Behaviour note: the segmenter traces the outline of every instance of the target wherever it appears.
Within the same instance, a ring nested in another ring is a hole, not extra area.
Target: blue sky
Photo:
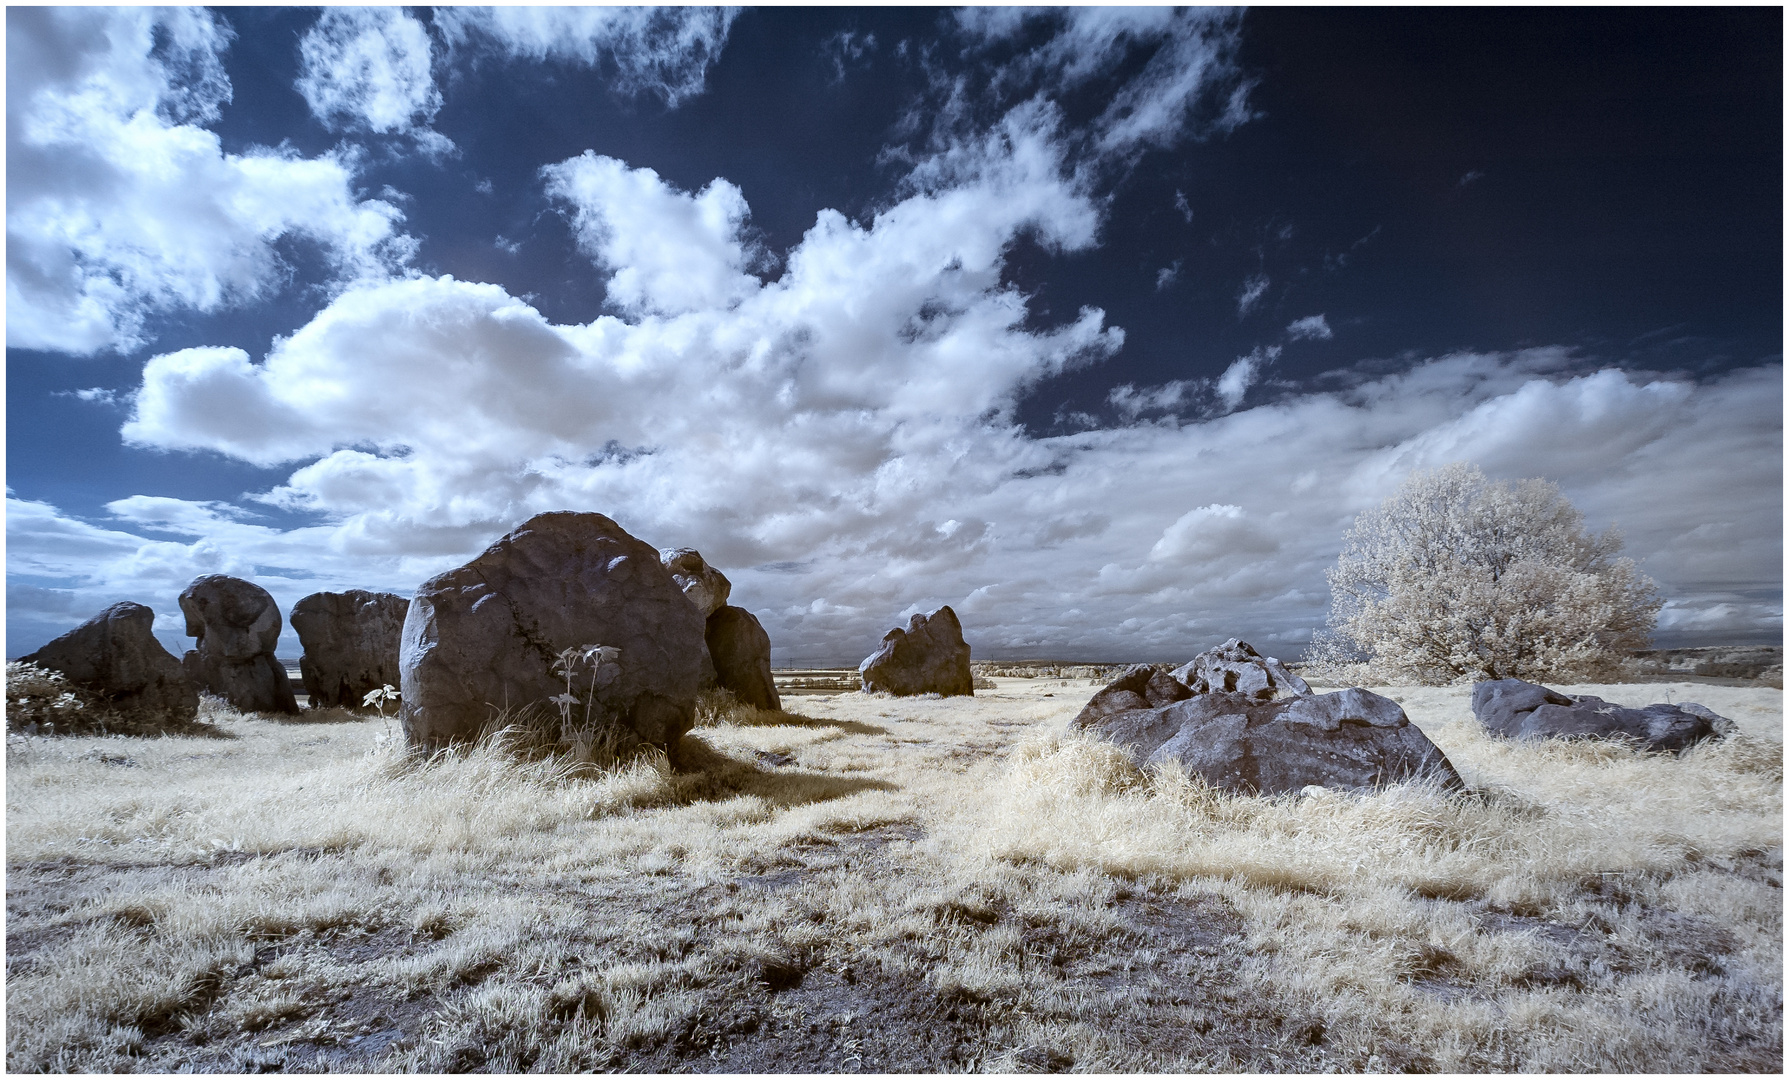
[[[184,648],[175,596],[197,574],[238,573],[291,603],[324,588],[412,589],[543,509],[597,509],[654,545],[699,547],[771,631],[777,662],[853,662],[912,611],[955,605],[978,656],[1178,659],[1233,635],[1292,657],[1324,619],[1330,566],[1349,522],[1415,470],[1468,459],[1495,476],[1555,479],[1598,529],[1614,524],[1666,597],[1660,644],[1763,642],[1781,637],[1782,43],[1780,10],[658,9],[8,9],[7,653],[18,656],[121,598],[153,605],[164,642]]]

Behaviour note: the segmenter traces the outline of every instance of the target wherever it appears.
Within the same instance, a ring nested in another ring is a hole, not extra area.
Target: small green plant
[[[567,647],[558,654],[555,668],[565,679],[565,691],[549,700],[558,708],[560,716],[560,741],[570,745],[574,757],[582,761],[592,760],[597,751],[598,739],[592,725],[592,710],[595,705],[598,687],[610,685],[619,675],[619,648],[594,644]],[[581,700],[574,691],[574,681],[580,665],[589,666],[590,681],[585,695]],[[581,704],[583,708],[581,722],[573,725],[573,710]]]
[[[390,684],[385,684],[381,687],[368,692],[363,696],[363,706],[375,707],[382,720],[386,721],[387,734],[390,735],[389,718],[385,712],[386,703],[401,700],[401,694]]]

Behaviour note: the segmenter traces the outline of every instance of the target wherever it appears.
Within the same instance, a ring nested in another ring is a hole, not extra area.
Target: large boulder
[[[397,594],[352,590],[341,592],[319,592],[300,599],[292,608],[288,618],[303,647],[300,667],[303,684],[313,708],[337,707],[362,708],[366,693],[399,683],[399,645],[409,601]]]
[[[1731,721],[1696,703],[1658,703],[1636,709],[1619,706],[1592,695],[1567,695],[1543,686],[1517,679],[1486,680],[1473,685],[1472,712],[1489,733],[1500,737],[1526,740],[1575,737],[1631,740],[1646,750],[1679,752],[1705,739],[1725,736],[1736,729]]]
[[[973,695],[973,678],[970,667],[970,649],[963,639],[960,621],[948,605],[928,614],[913,614],[906,629],[894,628],[885,635],[879,648],[860,664],[859,672],[864,691],[884,691],[903,696],[930,693],[945,695]]]
[[[186,724],[196,718],[198,694],[179,661],[152,635],[154,612],[150,607],[123,600],[20,660],[62,673],[103,707],[144,723]]]
[[[693,726],[695,698],[708,662],[704,615],[685,596],[655,550],[600,513],[559,512],[537,514],[467,564],[424,582],[410,602],[400,645],[401,715],[409,741],[425,748],[474,737],[503,711],[556,710],[551,700],[567,690],[558,666],[564,650],[603,645],[620,651],[611,661],[578,660],[573,679],[574,722],[595,728],[581,734],[602,737],[621,750],[644,743],[662,747],[675,759],[679,739]]]
[[[1081,713],[1075,724],[1120,745],[1138,767],[1158,766],[1172,759],[1216,788],[1236,793],[1270,795],[1301,792],[1306,786],[1365,791],[1415,778],[1433,778],[1452,790],[1465,786],[1451,764],[1393,701],[1358,687],[1331,693],[1264,701],[1249,693],[1215,691],[1193,694],[1155,707]],[[1136,678],[1134,667],[1122,677]]]
[[[781,710],[780,700],[770,669],[770,639],[760,623],[748,610],[727,604],[708,617],[706,625],[706,642],[719,685],[733,692],[738,699],[762,709]]]
[[[705,619],[709,617],[726,605],[730,595],[731,583],[721,571],[708,565],[698,551],[688,548],[666,548],[659,553],[662,562],[686,597],[695,605]]]
[[[239,710],[296,714],[299,707],[284,668],[274,656],[282,625],[280,612],[271,595],[257,584],[226,575],[208,575],[195,579],[177,598],[185,618],[186,635],[197,638],[196,647],[186,653],[183,662],[187,676],[199,690],[215,694]]]
[[[1280,660],[1260,654],[1245,642],[1232,638],[1215,648],[1199,654],[1186,664],[1172,672],[1173,677],[1186,685],[1194,692],[1230,692],[1243,693],[1261,700],[1270,700],[1282,689],[1301,696],[1311,694],[1310,688],[1306,682],[1286,669]]]

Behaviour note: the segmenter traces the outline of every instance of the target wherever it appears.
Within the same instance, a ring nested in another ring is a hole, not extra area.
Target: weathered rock
[[[179,661],[152,635],[154,612],[150,607],[122,600],[21,660],[61,673],[106,708],[139,721],[184,724],[196,718],[198,694]]]
[[[1116,679],[1094,695],[1076,718],[1076,723],[1086,728],[1102,717],[1135,710],[1158,708],[1191,697],[1194,691],[1180,681],[1149,664],[1137,664],[1127,669]]]
[[[1089,708],[1076,718],[1076,726],[1098,733],[1123,748],[1139,768],[1160,765],[1172,759],[1216,788],[1233,792],[1270,795],[1301,792],[1307,785],[1346,790],[1367,790],[1427,776],[1452,789],[1464,786],[1449,760],[1406,716],[1397,703],[1358,687],[1331,693],[1265,701],[1246,693],[1217,691],[1193,694],[1153,707],[1113,711]],[[1108,705],[1125,700],[1118,695],[1138,692],[1122,688],[1107,699]],[[1131,668],[1120,680],[1138,681],[1138,668]]]
[[[1492,735],[1523,740],[1575,737],[1632,739],[1647,750],[1679,752],[1705,739],[1723,737],[1735,730],[1733,723],[1700,705],[1659,703],[1636,709],[1619,706],[1592,695],[1568,695],[1519,679],[1481,681],[1473,687],[1472,713]]]
[[[428,748],[472,737],[504,709],[555,711],[550,700],[567,689],[555,666],[562,650],[592,646],[616,647],[619,656],[591,670],[586,661],[577,668],[572,689],[580,700],[572,715],[580,725],[589,704],[592,729],[620,749],[644,743],[663,747],[675,760],[678,742],[693,724],[695,699],[705,670],[710,670],[703,615],[685,596],[654,550],[599,513],[553,512],[532,517],[467,564],[426,581],[411,600],[400,645],[401,714],[409,741]]]
[[[721,571],[708,565],[698,551],[688,548],[667,548],[659,552],[662,562],[686,597],[696,606],[705,620],[726,605],[730,594],[730,582]]]
[[[288,619],[303,648],[300,667],[303,684],[313,708],[337,707],[362,708],[366,694],[389,684],[395,687],[399,681],[399,644],[409,601],[397,594],[350,590],[341,593],[321,592],[304,597],[293,606]]]
[[[1287,670],[1279,659],[1260,654],[1245,642],[1232,638],[1215,648],[1202,653],[1172,673],[1173,677],[1186,685],[1195,693],[1214,692],[1230,692],[1243,693],[1261,700],[1272,700],[1277,690],[1284,689],[1301,696],[1312,693],[1307,683]]]
[[[897,627],[886,634],[879,649],[860,664],[859,672],[864,691],[884,691],[903,696],[930,693],[945,695],[974,695],[973,678],[970,666],[970,649],[963,639],[959,619],[948,605],[928,615],[914,614],[905,630]]]
[[[274,657],[283,621],[272,595],[256,584],[226,575],[208,575],[195,579],[178,597],[186,622],[186,635],[197,638],[196,648],[187,652],[182,662],[188,677],[199,690],[215,694],[240,711],[298,713],[296,699],[283,666]]]
[[[770,661],[771,642],[761,624],[748,610],[729,605],[720,608],[707,618],[706,641],[719,685],[733,692],[738,699],[762,709],[781,710],[780,701],[771,672]]]

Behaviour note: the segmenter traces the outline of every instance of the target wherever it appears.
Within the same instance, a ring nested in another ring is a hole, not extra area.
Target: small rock
[[[692,602],[706,619],[726,605],[730,594],[730,582],[721,571],[708,565],[698,551],[688,548],[667,548],[659,552],[662,562],[686,597]]]
[[[1279,659],[1262,655],[1240,639],[1232,638],[1215,648],[1200,654],[1172,673],[1173,677],[1188,686],[1194,693],[1215,692],[1239,692],[1264,700],[1272,700],[1277,690],[1285,689],[1296,695],[1308,695],[1312,692],[1306,682],[1286,669]]]

